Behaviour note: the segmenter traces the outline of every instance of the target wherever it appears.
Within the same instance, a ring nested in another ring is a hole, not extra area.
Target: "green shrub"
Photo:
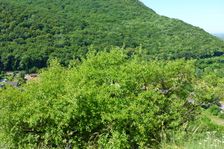
[[[222,112],[221,112],[218,114],[219,118],[224,119],[224,113]]]
[[[82,63],[75,63],[67,69],[60,66],[56,60],[51,62],[51,66],[40,74],[39,80],[27,84],[18,89],[8,88],[0,93],[0,114],[1,118],[0,125],[3,131],[5,142],[13,147],[30,148],[45,146],[56,148],[63,148],[68,146],[81,148],[82,147],[105,148],[125,148],[151,147],[161,142],[162,138],[161,134],[165,133],[169,130],[180,130],[185,124],[194,119],[198,112],[198,106],[187,101],[194,91],[195,81],[193,63],[182,60],[166,62],[160,61],[154,61],[146,62],[137,57],[129,58],[118,49],[110,52],[101,52],[97,54],[93,52],[89,53]],[[199,100],[197,95],[194,99],[195,104]]]
[[[215,116],[218,116],[221,110],[219,106],[215,105],[212,105],[209,109],[210,113]]]

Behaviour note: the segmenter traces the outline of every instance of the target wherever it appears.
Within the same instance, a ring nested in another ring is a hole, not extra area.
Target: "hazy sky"
[[[142,1],[146,5],[151,8],[159,14],[162,15],[183,20],[184,21],[195,26],[198,26],[211,33],[224,33],[224,0],[139,0]]]

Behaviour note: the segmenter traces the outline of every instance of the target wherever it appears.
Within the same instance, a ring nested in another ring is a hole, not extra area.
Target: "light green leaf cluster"
[[[5,137],[5,141],[13,147],[44,147],[63,148],[67,147],[112,148],[127,148],[150,147],[159,143],[162,138],[161,134],[169,130],[179,129],[197,116],[198,110],[197,101],[201,101],[200,96],[193,96],[197,90],[195,78],[194,62],[181,60],[173,61],[145,61],[137,57],[130,58],[119,49],[114,49],[109,52],[90,52],[85,60],[84,58],[81,63],[74,63],[68,68],[64,68],[60,66],[57,60],[53,60],[49,68],[41,73],[39,79],[33,82],[27,84],[18,89],[10,88],[0,91],[0,112],[1,120],[0,122],[1,130]],[[193,100],[191,103],[188,99]]]

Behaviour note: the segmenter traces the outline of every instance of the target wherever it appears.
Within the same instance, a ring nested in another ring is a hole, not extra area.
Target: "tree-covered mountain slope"
[[[194,27],[179,20],[171,19],[157,14],[137,0],[47,0],[0,0],[0,27],[1,31],[0,38],[0,68],[3,70],[28,70],[34,68],[40,68],[46,66],[48,59],[55,57],[59,58],[64,64],[68,64],[69,60],[79,58],[86,54],[90,45],[99,50],[115,46],[124,47],[124,49],[133,49],[140,46],[144,49],[144,54],[154,57],[165,58],[204,58],[223,55],[224,49],[224,42],[200,29],[201,28]]]

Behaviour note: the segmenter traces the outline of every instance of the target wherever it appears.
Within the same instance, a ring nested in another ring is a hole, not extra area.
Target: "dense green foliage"
[[[213,100],[213,98],[221,98],[216,93],[214,88],[207,88],[210,84],[196,78],[195,72],[194,61],[187,62],[183,60],[169,61],[152,61],[148,62],[136,56],[130,58],[119,49],[109,52],[100,52],[97,54],[93,51],[88,54],[86,59],[82,59],[82,63],[78,62],[73,62],[69,68],[63,68],[54,60],[49,68],[41,73],[41,77],[37,81],[31,82],[18,89],[14,88],[10,88],[0,91],[0,113],[1,119],[0,124],[2,133],[5,141],[12,147],[50,147],[63,148],[67,146],[77,147],[81,148],[85,147],[102,148],[127,148],[150,147],[161,142],[163,134],[171,130],[173,131],[182,129],[198,115],[200,104],[204,103],[204,100]]]
[[[2,77],[4,76],[2,71],[0,69],[0,79],[4,78]]]
[[[170,145],[173,149],[176,145],[185,146],[204,139],[206,132],[216,131],[215,138],[221,139],[224,129],[222,125],[224,114],[220,107],[220,101],[224,99],[224,42],[200,29],[178,20],[160,16],[137,0],[20,0],[0,0],[0,77],[23,85],[15,89],[6,83],[0,90],[0,148],[116,148],[154,148]],[[26,84],[24,79],[25,71],[34,72],[40,68],[46,67],[50,63],[49,68],[42,70],[39,78]],[[8,76],[2,71],[10,71],[14,71],[13,75]],[[14,70],[24,70],[16,74]],[[115,49],[110,47],[123,47]]]
[[[131,48],[142,46],[144,50],[144,55],[148,55],[148,58],[155,57],[169,59],[185,57],[186,58],[204,58],[223,55],[224,43],[221,41],[200,29],[187,24],[181,21],[160,16],[150,9],[146,7],[137,0],[115,0],[111,1],[99,0],[66,0],[62,1],[56,0],[0,0],[0,28],[1,32],[0,37],[0,66],[1,70],[25,70],[34,71],[38,68],[47,67],[47,61],[55,57],[59,58],[62,63],[68,65],[70,59],[78,59],[86,54],[90,45],[94,46],[98,51],[113,46],[123,47],[128,50],[130,54],[134,52]]]

